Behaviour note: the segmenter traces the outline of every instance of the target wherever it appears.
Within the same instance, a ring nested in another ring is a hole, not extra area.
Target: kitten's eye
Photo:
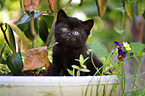
[[[62,31],[65,31],[63,32],[67,31],[67,28],[62,28]]]
[[[74,32],[75,35],[79,35],[79,32],[77,31]]]

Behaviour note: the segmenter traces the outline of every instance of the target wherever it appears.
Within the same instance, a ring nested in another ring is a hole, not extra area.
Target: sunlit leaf
[[[136,15],[139,16],[140,16],[144,13],[145,9],[145,0],[137,0],[136,5]]]
[[[9,38],[9,42],[10,46],[9,46],[11,49],[14,55],[15,58],[16,54],[16,49],[15,40],[12,28],[7,24],[8,32]]]
[[[90,72],[90,70],[88,69],[80,69],[80,71],[85,72]]]
[[[128,29],[126,28],[122,30],[117,27],[114,27],[114,29],[117,33],[122,34]]]
[[[38,69],[44,66],[45,66],[47,70],[49,69],[50,65],[50,63],[48,59],[48,55],[47,46],[43,46],[45,47],[34,48],[29,50],[25,53],[25,56],[24,67],[22,71],[29,70],[33,70]]]
[[[39,35],[41,39],[42,39],[45,44],[48,36],[48,34],[49,34],[47,25],[44,20],[40,18],[39,21]]]
[[[84,62],[84,59],[82,53],[79,58],[80,65],[83,66]]]
[[[69,69],[67,69],[68,73],[71,75],[73,75],[73,71]]]
[[[21,75],[21,72],[23,68],[23,63],[21,57],[17,52],[16,54],[16,58],[14,55],[14,54],[9,55],[6,60],[6,63],[8,67],[14,75]],[[15,57],[15,59],[13,58]]]
[[[87,68],[86,65],[81,66],[85,69]]]
[[[22,41],[25,48],[25,46],[26,42],[24,36],[22,32],[19,28],[12,25],[9,26],[12,28]]]
[[[38,7],[39,3],[40,0],[23,0],[24,7],[25,11],[27,11],[31,13],[33,11]]]
[[[128,15],[133,22],[133,2],[125,2],[125,8],[127,12]]]
[[[98,9],[100,17],[102,18],[106,10],[107,6],[107,0],[96,0],[96,4],[97,4],[99,11]]]
[[[76,69],[80,69],[79,66],[75,65],[72,65],[72,68]]]
[[[48,0],[51,11],[54,12],[55,10],[55,0]]]

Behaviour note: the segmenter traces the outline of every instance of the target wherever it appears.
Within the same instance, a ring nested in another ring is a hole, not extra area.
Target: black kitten
[[[80,65],[78,61],[75,61],[75,59],[78,59],[80,55],[81,54],[82,54],[84,58],[90,57],[89,58],[85,63],[85,64],[90,71],[89,73],[83,73],[82,71],[81,75],[93,75],[96,71],[96,70],[93,65],[91,60],[91,56],[89,53],[89,55],[87,54],[88,46],[86,45],[86,41],[90,32],[90,31],[93,26],[94,21],[92,19],[82,22],[84,21],[79,20],[76,18],[68,17],[64,11],[63,10],[59,10],[57,17],[57,19],[54,32],[55,40],[57,43],[58,41],[58,45],[54,46],[53,51],[53,63],[50,70],[50,75],[60,75],[61,72],[62,74],[63,75],[68,76],[70,75],[67,70],[68,69],[72,69],[72,67],[70,66],[74,65],[74,64],[79,66]],[[96,67],[100,68],[103,64],[97,59],[95,55],[93,55],[93,60],[95,64]]]

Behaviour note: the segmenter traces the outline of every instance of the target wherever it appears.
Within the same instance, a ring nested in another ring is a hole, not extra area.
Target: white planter
[[[85,96],[85,93],[87,89],[87,91],[86,96],[102,96],[104,92],[106,96],[110,95],[110,91],[112,94],[112,96],[119,96],[121,88],[121,84],[118,79],[116,75],[110,75],[108,76],[78,76],[72,77],[74,76],[56,76],[58,77],[50,76],[0,76],[0,95],[5,96]],[[98,92],[98,95],[96,95],[97,93],[95,92]]]

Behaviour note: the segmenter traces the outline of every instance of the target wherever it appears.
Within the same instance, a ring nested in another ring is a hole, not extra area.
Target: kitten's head
[[[55,38],[58,43],[65,46],[72,47],[80,47],[85,45],[87,39],[89,34],[90,34],[90,31],[93,26],[94,21],[92,19],[85,21],[78,20],[77,18],[70,17],[69,18],[63,10],[59,10],[58,14],[57,15],[57,19],[54,32]]]

